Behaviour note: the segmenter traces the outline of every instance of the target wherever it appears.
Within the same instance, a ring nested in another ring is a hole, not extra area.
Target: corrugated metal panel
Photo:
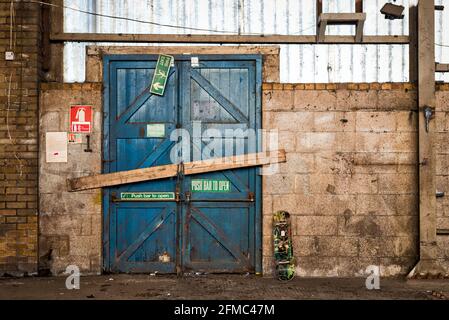
[[[120,0],[65,0],[65,6],[106,14],[166,24],[240,33],[287,34],[315,34],[315,1],[311,0]],[[391,45],[281,45],[281,81],[290,83],[301,82],[397,82],[408,81],[408,46]],[[208,33],[204,31],[185,30],[93,16],[65,9],[65,32],[138,33]],[[367,16],[364,33],[368,35],[401,35],[408,34],[408,13],[403,20],[388,21],[378,11],[387,0],[365,0],[364,5]],[[86,43],[68,43],[65,47],[65,81],[70,82],[83,82],[85,75],[84,64]],[[446,11],[436,13],[436,42],[447,46],[436,46],[436,61],[449,64],[449,0],[436,0],[436,4],[446,5]],[[354,0],[329,0],[324,2],[324,12],[354,12]],[[329,34],[341,35],[354,33],[354,26],[330,26]],[[397,0],[396,4],[402,4],[407,8],[417,0]],[[449,74],[437,74],[437,80],[449,81]]]

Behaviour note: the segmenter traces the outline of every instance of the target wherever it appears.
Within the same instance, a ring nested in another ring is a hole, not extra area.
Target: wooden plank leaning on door
[[[70,179],[67,180],[68,188],[70,192],[118,185],[174,177],[178,174],[178,165],[172,164],[170,165],[165,165],[112,173],[106,174],[102,174]],[[236,156],[210,159],[208,160],[184,163],[184,174],[187,175],[242,168],[267,165],[286,162],[286,157],[285,150],[277,150],[277,151],[254,153]]]

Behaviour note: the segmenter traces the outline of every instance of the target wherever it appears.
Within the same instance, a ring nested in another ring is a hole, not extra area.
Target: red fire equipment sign
[[[92,126],[92,106],[77,105],[71,107],[70,114],[70,131],[74,133],[90,133]]]

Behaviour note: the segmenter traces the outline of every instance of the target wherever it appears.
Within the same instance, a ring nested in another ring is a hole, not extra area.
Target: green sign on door
[[[173,56],[163,55],[159,55],[151,85],[150,92],[154,94],[162,96],[164,93],[169,73],[174,58]]]
[[[191,191],[194,192],[222,192],[220,193],[230,192],[230,181],[226,180],[219,180],[199,179],[195,179],[191,181]]]
[[[175,200],[175,193],[173,192],[122,192],[121,195],[121,200],[130,201],[147,201],[168,200]]]

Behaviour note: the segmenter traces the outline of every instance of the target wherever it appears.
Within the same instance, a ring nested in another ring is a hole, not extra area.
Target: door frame
[[[102,161],[102,173],[108,173],[110,169],[109,146],[109,114],[111,88],[110,81],[110,64],[115,61],[154,61],[158,59],[159,54],[112,54],[103,56],[103,120],[102,149],[101,153]],[[262,55],[258,54],[220,54],[212,55],[191,54],[187,55],[173,55],[176,61],[189,61],[193,56],[208,60],[218,60],[255,61],[255,83],[256,87],[255,94],[256,130],[262,129]],[[262,274],[262,245],[263,233],[262,220],[263,216],[262,211],[262,177],[260,174],[260,169],[257,169],[256,180],[254,229],[255,259],[255,274]],[[110,193],[109,188],[102,188],[102,251],[103,255],[102,264],[102,272],[111,272],[111,259],[109,250],[110,238],[110,205],[109,207]],[[262,144],[258,142],[258,148]]]

